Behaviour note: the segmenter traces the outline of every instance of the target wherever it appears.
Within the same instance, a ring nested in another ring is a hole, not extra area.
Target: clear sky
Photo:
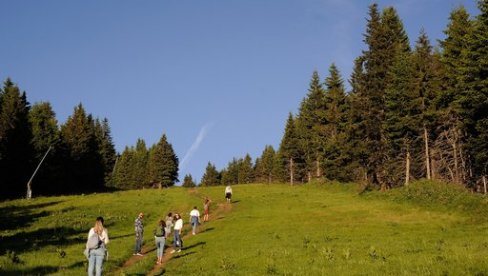
[[[289,111],[295,113],[307,91],[312,72],[317,69],[321,78],[325,78],[331,63],[335,62],[346,81],[349,77],[354,59],[365,47],[363,40],[368,9],[372,1],[360,0],[154,0],[136,1],[106,0],[102,1],[28,0],[5,0],[0,3],[0,80],[11,78],[27,94],[29,102],[50,101],[60,123],[64,123],[77,104],[82,103],[87,111],[97,117],[108,118],[117,150],[121,152],[126,145],[133,146],[138,138],[143,138],[149,146],[157,142],[164,132],[180,160],[180,180],[189,172],[198,183],[209,160],[222,170],[233,157],[243,157],[247,152],[254,158],[260,156],[266,144],[278,148]],[[433,43],[442,38],[451,9],[463,4],[472,16],[478,13],[475,0],[377,0],[381,9],[391,5],[397,9],[413,44],[417,39],[420,29],[424,28]]]

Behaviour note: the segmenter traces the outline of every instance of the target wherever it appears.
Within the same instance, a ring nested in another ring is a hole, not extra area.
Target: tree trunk
[[[293,185],[294,183],[294,171],[293,162],[293,158],[290,158],[290,185]]]
[[[410,152],[408,148],[407,147],[406,159],[405,176],[405,186],[407,186],[409,185],[410,177]]]
[[[487,184],[486,177],[487,176],[483,175],[482,179],[483,181],[484,189],[484,193],[486,196],[487,192]]]
[[[425,155],[426,171],[427,179],[431,180],[431,173],[429,148],[428,135],[426,125],[425,127],[425,123],[423,127],[424,133],[424,137],[425,151]]]
[[[458,153],[457,144],[457,136],[454,130],[454,140],[452,144],[453,149],[454,167],[454,175],[455,179],[454,182],[456,183],[460,183],[459,172],[459,165],[457,151]]]
[[[312,173],[313,172],[309,171],[307,172],[308,182],[309,183],[310,183],[312,179]]]
[[[318,179],[321,175],[320,162],[317,158],[316,163],[316,176]]]

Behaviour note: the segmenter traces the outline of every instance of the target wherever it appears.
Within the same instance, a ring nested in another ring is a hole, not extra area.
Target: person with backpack
[[[154,232],[155,241],[157,249],[157,264],[161,264],[162,262],[163,255],[164,251],[166,236],[166,225],[165,220],[161,219],[155,229]]]
[[[86,244],[86,250],[88,258],[89,263],[88,268],[88,276],[94,276],[92,275],[101,276],[102,274],[102,266],[104,260],[107,255],[107,250],[106,246],[109,241],[108,233],[107,229],[103,225],[104,221],[103,217],[97,217],[95,223],[94,227],[89,230],[87,243]]]
[[[169,212],[165,219],[166,229],[166,238],[168,238],[171,232],[171,228],[173,227],[173,216],[171,212]]]
[[[135,251],[133,255],[142,256],[144,255],[141,252],[142,248],[143,238],[144,227],[143,222],[144,215],[141,211],[135,221],[135,230],[136,238]]]

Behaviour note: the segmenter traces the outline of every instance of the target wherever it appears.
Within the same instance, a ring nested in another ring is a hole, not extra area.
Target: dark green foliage
[[[111,180],[116,158],[116,153],[114,145],[112,139],[108,119],[104,118],[101,122],[97,119],[95,122],[95,135],[97,140],[99,153],[101,158],[101,165],[104,175],[104,182],[108,184]]]
[[[28,116],[30,108],[25,92],[21,93],[19,88],[8,78],[0,92],[0,164],[1,186],[2,192],[0,197],[5,198],[16,198],[25,196],[27,182],[30,176],[33,172],[33,164],[34,150],[31,145],[32,134],[32,130],[28,120]]]
[[[252,160],[249,154],[246,154],[245,158],[240,160],[239,164],[238,177],[238,184],[248,184],[253,182],[254,180],[254,176]]]
[[[52,110],[51,105],[47,102],[42,102],[34,104],[29,114],[29,121],[32,127],[33,138],[32,143],[35,153],[34,161],[39,162],[50,147],[50,151],[33,180],[32,187],[34,195],[50,195],[59,193],[62,189],[62,183],[66,176],[64,173],[63,150],[60,146],[60,133],[54,111]]]
[[[184,180],[182,186],[183,187],[189,188],[196,187],[195,181],[194,183],[192,176],[190,175],[192,174],[187,174],[189,175],[185,175]]]
[[[173,186],[178,180],[178,159],[170,143],[168,143],[167,139],[164,133],[160,140],[151,150],[149,155],[148,166],[148,173],[151,183],[159,183],[163,186]]]
[[[273,172],[275,163],[275,159],[276,153],[274,149],[271,145],[267,145],[263,151],[261,157],[256,159],[254,172],[255,174],[255,181],[265,183],[272,183],[275,179]]]
[[[100,154],[100,149],[95,132],[95,124],[91,114],[87,115],[82,105],[80,104],[75,108],[73,113],[61,127],[61,136],[62,142],[66,148],[69,159],[66,162],[68,179],[65,180],[65,190],[73,192],[83,192],[97,190],[101,190],[104,186],[104,171],[102,165],[102,157]]]
[[[277,165],[281,167],[282,171],[286,175],[280,175],[279,178],[285,180],[283,179],[287,179],[292,185],[295,181],[304,181],[306,176],[304,154],[301,147],[300,138],[293,115],[290,113],[286,124],[285,133],[283,137],[280,145],[279,154],[280,159]]]
[[[206,168],[206,170],[204,174],[201,179],[200,186],[217,186],[221,184],[221,176],[214,165],[209,162]]]

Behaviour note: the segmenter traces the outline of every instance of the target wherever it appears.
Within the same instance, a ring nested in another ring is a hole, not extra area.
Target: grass
[[[228,207],[223,201],[223,187],[133,191],[81,196],[38,198],[30,201],[20,200],[0,203],[0,213],[2,217],[0,249],[0,275],[33,275],[42,274],[65,275],[83,275],[87,265],[82,253],[87,233],[97,215],[101,215],[105,218],[111,240],[109,247],[110,257],[104,266],[109,275],[143,275],[152,269],[155,261],[155,252],[150,252],[138,262],[120,270],[122,265],[132,254],[134,244],[133,221],[140,210],[146,213],[146,243],[153,246],[152,229],[158,218],[170,211],[182,212],[186,223],[192,206],[202,207],[202,197],[207,194],[214,200],[211,212],[220,204],[228,209],[211,219],[204,232],[185,239],[185,250],[173,256],[157,274],[174,275],[423,275],[488,275],[488,265],[484,257],[488,250],[488,239],[484,234],[488,227],[487,219],[479,215],[487,203],[482,197],[448,191],[440,197],[456,196],[460,199],[435,204],[428,197],[439,196],[437,190],[424,191],[433,185],[424,183],[408,189],[400,189],[385,193],[375,192],[359,195],[353,185],[309,185],[301,186],[273,185],[234,185],[234,203]]]

